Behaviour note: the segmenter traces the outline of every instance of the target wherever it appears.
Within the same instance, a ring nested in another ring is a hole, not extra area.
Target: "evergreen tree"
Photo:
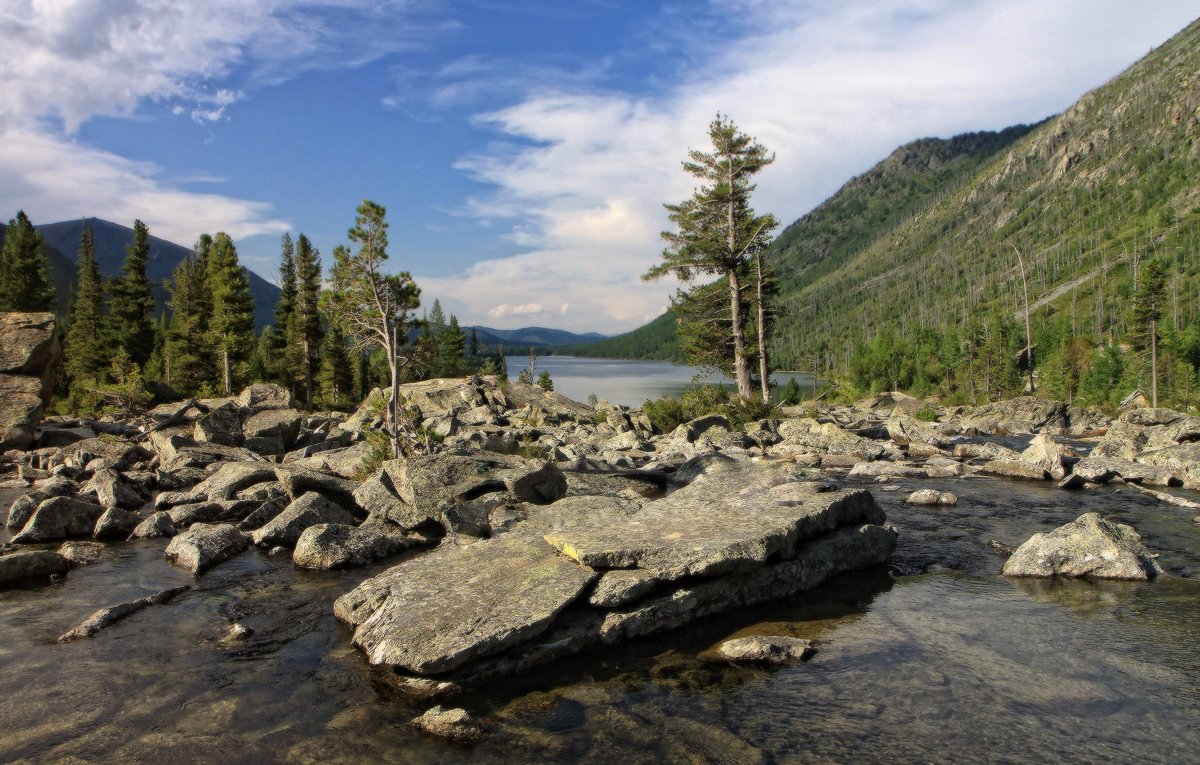
[[[1156,258],[1150,258],[1141,268],[1137,290],[1134,295],[1131,316],[1134,329],[1133,337],[1136,348],[1150,351],[1150,363],[1152,398],[1152,407],[1158,407],[1158,353],[1160,336],[1159,325],[1167,301],[1166,281],[1162,263]]]
[[[331,319],[359,347],[374,346],[384,352],[390,377],[389,424],[393,455],[401,456],[403,438],[398,393],[401,373],[411,360],[399,355],[400,346],[405,343],[419,302],[420,290],[408,272],[385,275],[381,270],[387,258],[386,208],[365,199],[357,210],[355,226],[348,232],[348,237],[359,245],[359,252],[353,255],[347,247],[335,248],[330,303]]]
[[[169,324],[166,311],[161,311],[154,323],[154,329],[152,350],[147,361],[144,366],[144,380],[152,382],[165,382],[167,347],[166,343],[169,332]]]
[[[77,276],[70,308],[70,319],[64,342],[64,361],[66,375],[73,388],[83,386],[85,381],[95,381],[109,365],[108,350],[104,341],[106,334],[105,328],[103,284],[95,254],[92,227],[84,225],[77,257]]]
[[[463,374],[464,359],[466,348],[466,338],[459,326],[457,318],[452,313],[448,325],[437,340],[437,359],[436,366],[438,370],[437,377],[454,377]]]
[[[353,383],[353,372],[348,353],[346,338],[335,325],[331,325],[325,336],[320,355],[320,368],[316,380],[317,393],[316,400],[321,409],[345,409],[352,406],[351,395]]]
[[[26,312],[55,310],[56,295],[50,280],[43,239],[23,211],[19,211],[7,224],[3,246],[0,250],[0,311],[19,311]]]
[[[766,246],[778,223],[772,215],[756,215],[749,203],[754,186],[749,179],[775,160],[764,147],[749,136],[740,133],[735,125],[721,114],[710,124],[709,136],[713,146],[711,154],[692,149],[683,168],[702,183],[691,198],[677,205],[665,205],[678,231],[662,233],[668,245],[663,254],[663,262],[651,269],[644,277],[652,280],[672,273],[686,283],[701,273],[723,277],[728,291],[729,338],[733,352],[731,362],[740,397],[749,399],[752,394],[750,360],[752,353],[747,346],[746,333],[747,320],[743,286],[747,264],[753,253]]]
[[[503,343],[499,343],[497,354],[497,375],[502,383],[507,381],[509,376],[506,357]]]
[[[227,234],[219,232],[214,239],[208,261],[208,284],[213,298],[213,312],[210,323],[210,334],[213,349],[219,362],[223,393],[228,396],[232,393],[235,379],[243,373],[239,367],[248,360],[254,345],[254,306],[246,271],[238,262],[236,247]]]
[[[266,325],[260,334],[249,359],[247,375],[250,382],[269,382],[273,380],[274,376],[270,369],[269,361],[275,351],[275,340],[274,331],[272,325]]]
[[[208,281],[207,266],[212,246],[212,237],[205,233],[198,240],[192,254],[180,262],[166,286],[169,294],[168,306],[171,310],[171,318],[165,342],[163,365],[163,380],[174,389],[189,396],[216,389],[216,374],[209,333],[209,323],[214,311]]]
[[[154,309],[154,301],[146,274],[146,268],[150,253],[148,228],[141,220],[134,220],[134,240],[126,249],[127,255],[120,275],[111,283],[111,322],[116,346],[124,349],[130,360],[139,366],[145,363],[152,351],[154,329],[151,317]]]
[[[281,254],[279,274],[280,294],[275,307],[274,331],[271,336],[272,345],[263,359],[275,382],[291,390],[294,379],[291,361],[293,342],[296,337],[293,317],[296,312],[298,289],[294,244],[290,233],[285,233],[281,240]]]
[[[293,354],[297,361],[294,368],[297,379],[302,381],[306,407],[311,409],[313,405],[314,389],[314,378],[318,370],[320,349],[323,334],[322,315],[319,305],[321,294],[321,265],[319,253],[304,234],[300,234],[297,241],[295,266],[296,270],[297,290],[294,316],[295,338],[299,349]],[[348,386],[342,386],[343,395],[348,390]]]
[[[471,330],[468,351],[468,357],[474,364],[474,360],[479,356],[480,349],[476,327],[472,325]]]
[[[537,380],[537,385],[544,391],[550,392],[554,390],[553,382],[550,374],[547,370],[543,370],[540,374]]]

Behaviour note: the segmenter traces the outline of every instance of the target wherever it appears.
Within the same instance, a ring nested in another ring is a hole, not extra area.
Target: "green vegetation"
[[[680,425],[702,416],[710,414],[720,414],[727,418],[732,429],[744,430],[746,424],[769,416],[770,406],[757,397],[744,398],[727,390],[722,385],[696,385],[684,391],[679,397],[665,396],[644,403],[643,409],[655,432],[662,434],[672,432]]]
[[[56,300],[55,293],[50,281],[43,240],[23,211],[18,211],[17,216],[8,223],[3,244],[0,248],[0,311],[53,311]]]
[[[750,205],[750,195],[755,187],[751,178],[775,160],[757,140],[740,132],[731,120],[718,114],[708,129],[713,152],[690,150],[683,169],[701,183],[688,200],[665,207],[676,230],[663,232],[667,245],[660,262],[642,277],[651,280],[672,274],[686,284],[699,275],[719,276],[721,281],[679,290],[671,305],[680,319],[676,335],[688,361],[698,366],[718,369],[735,379],[739,396],[747,400],[753,394],[751,360],[756,354],[748,340],[747,284],[755,279],[756,315],[760,320],[768,314],[762,301],[766,293],[761,255],[778,223],[772,215],[757,215]],[[762,398],[766,399],[769,382],[765,375],[761,382]],[[756,352],[766,368],[765,341]],[[765,339],[768,330],[762,325],[756,335]]]

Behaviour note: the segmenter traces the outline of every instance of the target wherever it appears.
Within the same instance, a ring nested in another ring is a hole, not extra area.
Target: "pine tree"
[[[26,312],[55,311],[56,295],[50,280],[43,239],[23,211],[19,211],[7,224],[3,246],[0,250],[0,311],[19,311]]]
[[[84,225],[82,232],[77,258],[77,276],[70,308],[70,319],[64,342],[64,359],[66,375],[73,388],[84,385],[84,381],[95,381],[109,365],[108,349],[103,341],[106,335],[105,326],[103,284],[95,254],[93,233],[90,226]]]
[[[321,269],[320,254],[304,234],[300,234],[297,242],[295,266],[296,270],[297,292],[294,317],[295,334],[299,347],[295,355],[299,362],[294,366],[297,379],[303,383],[304,398],[307,408],[312,409],[314,393],[314,378],[319,368],[319,356],[323,334],[322,317],[319,305],[321,294]],[[343,394],[349,388],[342,387]]]
[[[543,370],[540,374],[537,380],[537,385],[544,391],[550,392],[554,390],[554,385],[550,374],[548,370]]]
[[[167,284],[171,317],[166,339],[163,363],[163,380],[171,387],[184,394],[195,395],[215,388],[217,380],[209,333],[209,324],[213,311],[211,295],[208,284],[207,264],[212,247],[212,237],[204,233],[197,242],[193,254],[181,261]]]
[[[1149,350],[1151,365],[1152,406],[1158,408],[1158,350],[1160,337],[1159,326],[1167,300],[1166,281],[1162,263],[1156,258],[1151,258],[1143,265],[1139,274],[1138,286],[1133,298],[1131,316],[1134,327],[1133,339],[1138,350]]]
[[[454,377],[462,374],[463,370],[466,347],[466,338],[459,326],[457,318],[452,313],[448,325],[437,339],[437,356],[436,367],[438,371],[436,376],[443,377]]]
[[[279,275],[280,294],[275,305],[275,317],[269,352],[263,359],[275,382],[290,389],[293,387],[291,356],[295,330],[294,323],[298,291],[294,244],[289,232],[281,237],[281,253]]]
[[[480,349],[476,327],[472,326],[471,328],[468,352],[468,357],[473,364],[479,355]]]
[[[317,386],[316,400],[322,409],[346,409],[351,405],[351,392],[353,384],[353,372],[348,354],[346,338],[335,325],[331,325],[325,337],[320,356],[321,364],[316,380]]]
[[[727,312],[732,353],[731,364],[740,397],[749,399],[752,394],[750,363],[751,352],[746,341],[747,318],[743,287],[747,262],[755,251],[765,247],[778,223],[772,215],[756,215],[750,205],[750,194],[755,188],[749,179],[775,160],[764,147],[749,136],[742,134],[732,122],[719,113],[708,129],[714,152],[691,151],[683,169],[702,183],[689,199],[677,205],[666,205],[670,218],[678,230],[661,234],[668,244],[662,255],[663,261],[642,277],[653,280],[672,273],[686,283],[701,273],[723,277],[728,291]]]
[[[347,247],[335,248],[330,303],[330,317],[357,347],[375,346],[384,352],[390,378],[389,423],[393,455],[401,456],[403,436],[399,405],[399,386],[401,373],[411,360],[399,355],[400,346],[405,343],[419,302],[420,290],[408,272],[384,275],[382,267],[387,258],[386,208],[365,199],[357,210],[355,226],[348,233],[349,238],[360,246],[358,253],[353,255]]]
[[[120,275],[111,283],[111,322],[116,346],[124,349],[130,360],[140,366],[146,362],[152,349],[154,329],[151,317],[155,305],[146,271],[150,251],[148,229],[142,221],[134,220],[134,240],[126,249],[127,255]]]
[[[246,271],[238,262],[236,247],[227,234],[220,232],[215,236],[209,257],[207,279],[213,302],[213,312],[210,323],[211,343],[219,363],[223,391],[226,396],[232,393],[235,379],[243,373],[239,367],[248,360],[254,345],[254,306]]]

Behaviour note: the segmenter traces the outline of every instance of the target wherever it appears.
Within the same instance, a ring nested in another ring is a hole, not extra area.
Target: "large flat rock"
[[[532,638],[546,630],[562,610],[579,597],[596,576],[596,572],[562,556],[536,536],[512,534],[466,547],[445,546],[425,555],[405,561],[340,598],[334,608],[337,616],[357,626],[353,642],[366,653],[372,664],[392,665],[418,675],[448,671],[473,659],[493,654]]]
[[[595,569],[648,569],[664,579],[714,575],[755,568],[794,549],[798,542],[821,535],[840,526],[883,522],[884,515],[866,490],[820,493],[816,484],[796,482],[781,470],[732,468],[701,476],[687,486],[658,501],[646,503],[637,514],[617,519],[608,514],[578,515],[544,536],[547,542],[567,556]]]

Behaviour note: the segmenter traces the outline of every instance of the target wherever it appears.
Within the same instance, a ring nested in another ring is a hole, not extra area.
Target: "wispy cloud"
[[[271,214],[271,204],[215,194],[196,194],[180,190],[160,176],[157,168],[89,147],[74,138],[81,124],[96,116],[132,117],[148,103],[162,103],[166,112],[204,124],[229,118],[230,109],[251,90],[315,69],[353,67],[429,40],[431,28],[443,23],[424,13],[424,0],[207,0],[198,3],[167,0],[41,0],[0,4],[0,204],[5,211],[22,207],[43,220],[77,214],[99,215],[125,221],[140,216],[160,234],[187,242],[201,230],[223,229],[238,237],[285,231],[288,225]]]
[[[530,93],[514,104],[476,117],[501,137],[492,147],[462,158],[457,167],[495,190],[468,201],[469,213],[491,223],[508,221],[510,237],[526,251],[513,257],[477,263],[457,278],[421,280],[461,315],[555,299],[572,305],[566,328],[610,330],[633,327],[663,310],[671,284],[641,284],[638,277],[658,259],[666,219],[661,203],[686,198],[693,185],[679,168],[688,148],[705,146],[707,125],[719,110],[778,154],[777,162],[762,174],[754,204],[786,221],[796,218],[900,144],[924,136],[1003,127],[1048,116],[1113,75],[1187,23],[1191,12],[1168,3],[1130,4],[1115,0],[1066,0],[1049,4],[1036,0],[908,0],[894,3],[742,0],[736,3],[713,2],[692,26],[680,7],[671,9],[645,37],[669,31],[688,64],[673,85],[641,96],[582,86]]]

